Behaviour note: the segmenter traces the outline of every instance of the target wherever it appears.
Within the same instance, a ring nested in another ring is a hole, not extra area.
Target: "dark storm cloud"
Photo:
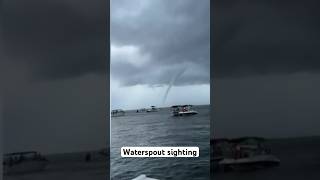
[[[213,25],[212,31],[214,46],[211,52],[213,57],[214,73],[215,77],[222,77],[256,75],[275,73],[317,72],[320,70],[320,64],[319,62],[320,54],[319,50],[320,46],[320,26],[319,22],[320,14],[317,8],[320,4],[316,0],[302,1],[235,1],[215,1],[212,7],[213,15],[212,21]]]
[[[36,79],[48,79],[65,78],[79,76],[89,73],[95,73],[104,72],[106,67],[105,51],[106,35],[106,23],[105,7],[103,1],[95,1],[90,4],[80,1],[71,0],[63,1],[47,1],[35,0],[27,1],[11,0],[3,2],[2,23],[2,33],[5,46],[4,50],[7,59],[18,66],[23,66],[27,70],[27,74]]]
[[[210,18],[209,0],[198,1],[190,0],[182,0],[171,1],[167,0],[145,1],[136,1],[131,4],[129,0],[111,1],[111,44],[118,47],[129,46],[133,46],[139,48],[141,54],[149,54],[149,61],[138,67],[133,67],[128,63],[118,62],[117,58],[112,58],[112,76],[120,81],[123,85],[148,84],[167,84],[175,74],[179,72],[181,68],[187,67],[186,71],[180,80],[177,84],[200,84],[209,83],[210,59],[209,55]],[[134,59],[136,62],[140,59]],[[127,57],[128,59],[133,57]]]
[[[107,94],[109,94],[107,86],[109,84],[106,74],[108,64],[107,53],[107,34],[109,34],[107,26],[107,2],[103,0],[86,1],[82,0],[32,0],[28,1],[18,0],[7,0],[2,2],[0,49],[1,53],[0,70],[1,78],[0,97],[3,108],[4,140],[5,152],[33,150],[43,153],[54,153],[91,150],[103,148],[108,144],[109,127],[107,111],[109,104]]]
[[[215,1],[212,7],[213,39],[212,61],[213,65],[214,84],[212,100],[214,109],[212,109],[211,136],[217,137],[261,136],[271,138],[309,136],[319,135],[319,120],[320,114],[317,109],[320,100],[318,94],[320,88],[319,83],[320,76],[319,71],[320,67],[319,58],[320,38],[319,34],[320,26],[319,20],[320,14],[318,10],[319,1],[310,0],[304,1],[300,0],[288,1],[284,0],[276,1],[252,1],[248,0],[244,1],[231,0],[227,1]]]
[[[106,98],[105,76],[86,75],[79,78],[66,79],[62,81],[53,81],[29,84],[24,86],[23,89],[18,89],[12,90],[10,97],[5,97],[4,116],[4,131],[2,131],[4,138],[4,148],[5,152],[11,152],[32,150],[36,150],[45,153],[58,153],[73,152],[100,149],[105,147],[108,139],[108,122],[106,118]]]

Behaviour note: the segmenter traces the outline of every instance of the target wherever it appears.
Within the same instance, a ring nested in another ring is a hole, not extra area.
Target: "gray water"
[[[194,106],[194,109],[200,113],[196,115],[181,117],[172,117],[168,108],[161,109],[157,112],[145,113],[137,113],[133,111],[126,112],[126,115],[121,117],[113,117],[111,121],[111,149],[110,154],[111,172],[111,179],[118,180],[125,180],[134,178],[141,174],[145,174],[150,177],[165,180],[173,179],[176,180],[190,179],[197,180],[205,180],[209,179],[210,165],[210,117],[210,106]],[[120,154],[120,148],[124,146],[196,146],[200,148],[200,158],[122,158]]]

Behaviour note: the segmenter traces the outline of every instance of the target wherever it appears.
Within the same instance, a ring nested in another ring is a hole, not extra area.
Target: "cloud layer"
[[[106,64],[107,60],[106,53],[106,27],[107,19],[105,13],[105,2],[101,1],[93,1],[90,5],[84,1],[66,0],[68,1],[43,1],[39,0],[23,1],[14,0],[12,1],[3,1],[3,18],[1,30],[2,30],[3,40],[5,45],[4,50],[7,61],[14,62],[16,66],[22,66],[27,72],[25,73],[33,79],[43,79],[41,80],[67,78],[81,76],[90,73],[102,73],[106,71]]]
[[[318,72],[320,69],[320,64],[318,60],[320,57],[320,37],[319,33],[320,27],[319,22],[320,14],[316,7],[319,7],[319,1],[312,0],[304,1],[236,1],[216,1],[212,5],[213,16],[211,20],[213,41],[211,53],[214,67],[213,72],[216,77],[230,77],[253,76],[265,74],[307,72]]]
[[[129,0],[122,0],[118,1],[111,1],[111,45],[114,49],[111,48],[111,65],[112,77],[117,80],[123,85],[129,86],[141,84],[155,85],[168,84],[174,75],[184,68],[187,68],[184,76],[176,83],[177,85],[202,84],[208,84],[210,71],[210,44],[209,40],[210,34],[210,11],[209,0],[205,0],[200,2],[192,0],[179,0],[175,1],[165,0],[160,0],[150,1],[140,0],[133,2]],[[122,49],[122,55],[118,56],[119,49]]]

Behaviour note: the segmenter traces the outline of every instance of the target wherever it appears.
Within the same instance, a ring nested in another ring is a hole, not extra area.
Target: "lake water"
[[[116,180],[122,180],[131,179],[141,174],[145,174],[149,177],[165,180],[173,179],[177,180],[182,179],[205,180],[209,179],[210,165],[210,106],[195,106],[192,108],[200,113],[192,116],[175,117],[171,116],[169,108],[161,108],[158,112],[142,113],[137,113],[133,111],[126,112],[126,116],[117,117],[113,117],[111,121],[111,157],[110,161],[111,165],[111,179]],[[122,158],[120,154],[120,148],[124,146],[196,146],[200,148],[200,158]]]

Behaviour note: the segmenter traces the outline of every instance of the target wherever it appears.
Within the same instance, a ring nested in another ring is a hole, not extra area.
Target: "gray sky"
[[[177,0],[173,1],[169,0],[137,0],[133,1],[129,0],[111,0],[111,7],[111,104],[112,108],[134,109],[139,108],[148,107],[152,105],[161,106],[169,106],[175,104],[210,104],[210,4],[209,0],[196,1],[192,0]],[[168,95],[167,101],[163,104],[162,99],[171,80],[184,69],[184,73],[176,80]]]
[[[212,136],[219,137],[253,136],[276,137],[288,137],[320,135],[319,107],[320,57],[320,27],[319,22],[320,14],[318,10],[319,2],[314,0],[300,1],[296,0],[292,1],[242,1],[233,0],[229,1],[215,1],[212,7],[214,27],[210,35],[214,37],[214,47],[211,52],[213,59],[213,74],[215,78],[213,93],[214,114],[212,118]]]
[[[106,1],[102,0],[87,1],[79,0],[57,0],[53,1],[33,0],[28,1],[4,0],[2,4],[2,15],[0,28],[1,32],[1,95],[3,95],[4,143],[5,152],[36,150],[46,153],[71,152],[98,149],[106,147],[108,138],[108,122],[106,114],[108,108],[107,83],[106,73],[107,69],[106,46],[107,21],[106,14]]]

